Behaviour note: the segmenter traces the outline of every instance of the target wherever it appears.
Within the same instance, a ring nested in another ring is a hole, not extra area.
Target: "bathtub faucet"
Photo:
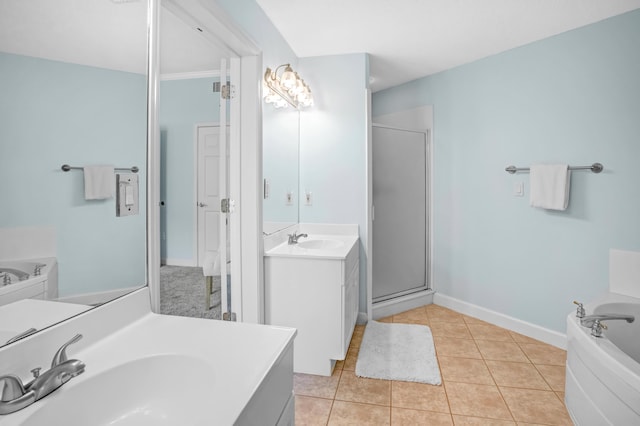
[[[11,268],[0,267],[0,273],[3,273],[15,275],[18,279],[19,281],[23,281],[29,278],[29,274],[25,272],[21,271],[17,269]],[[9,282],[10,284],[10,280],[9,278]],[[6,281],[5,284],[7,284]],[[4,275],[7,276],[9,275]]]
[[[46,264],[38,263],[34,266],[34,275],[36,276],[40,276],[42,271],[42,268],[46,266]]]
[[[595,322],[598,321],[598,322],[608,320],[624,320],[630,323],[634,322],[635,318],[633,315],[609,314],[595,314],[586,316],[580,319],[580,323],[582,326],[590,328],[593,327]]]

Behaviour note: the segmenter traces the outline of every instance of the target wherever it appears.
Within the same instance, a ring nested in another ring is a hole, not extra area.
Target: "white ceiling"
[[[118,4],[108,0],[0,0],[0,51],[66,62],[139,73],[146,73],[146,2],[133,2]]]
[[[640,0],[256,0],[292,47],[297,56],[304,57],[366,52],[371,55],[372,90],[376,91],[444,70],[619,14],[640,8]],[[146,0],[0,0],[0,51],[138,73],[146,73]],[[161,74],[175,74],[218,70],[220,58],[229,55],[175,15],[162,7],[161,18]],[[185,0],[175,0],[175,4],[182,4]]]
[[[141,0],[0,0],[0,52],[5,52],[78,64],[142,74],[146,73],[147,27],[147,1]],[[228,57],[228,52],[209,42],[203,35],[163,7],[161,11],[160,56],[161,74],[199,73],[219,70],[220,57]]]
[[[640,7],[640,0],[256,0],[290,45],[298,57],[306,57],[365,52],[370,54],[370,67],[373,92],[464,64],[626,12]]]

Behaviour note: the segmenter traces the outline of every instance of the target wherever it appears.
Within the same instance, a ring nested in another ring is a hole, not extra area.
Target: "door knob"
[[[204,203],[201,202],[197,204],[199,205],[197,206],[202,207],[207,207],[208,205]]]

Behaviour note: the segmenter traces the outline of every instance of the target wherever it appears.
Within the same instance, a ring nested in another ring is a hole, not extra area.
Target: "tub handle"
[[[606,330],[608,327],[603,323],[599,320],[595,320],[592,327],[591,328],[591,335],[595,337],[601,337],[602,335],[602,329]]]
[[[574,300],[573,303],[573,304],[577,305],[576,316],[578,318],[583,318],[585,315],[585,310],[582,303],[579,302]]]

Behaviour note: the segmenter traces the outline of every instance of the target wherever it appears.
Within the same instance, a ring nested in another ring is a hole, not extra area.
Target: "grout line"
[[[472,340],[476,349],[491,377],[501,397],[511,416],[513,422],[517,422],[511,408],[507,403],[502,391],[486,361],[509,362],[518,363],[518,361],[498,360],[488,360],[478,347],[477,340],[489,340],[487,339],[476,339],[471,332],[468,322],[462,316],[465,327],[471,337],[471,339],[452,336],[439,336],[447,339]],[[338,389],[342,380],[342,374],[346,371],[353,371],[344,369],[344,362],[343,362],[338,383],[335,389],[333,398],[309,397],[327,400],[331,400],[331,406],[327,420],[328,425],[336,401],[340,401],[348,403],[361,404],[379,407],[385,407],[389,409],[389,423],[391,424],[393,416],[393,380],[384,380],[389,382],[389,405],[383,405],[372,403],[352,401],[345,401],[336,399]],[[540,371],[537,364],[535,364],[522,348],[519,342],[510,334],[511,340],[507,343],[516,343],[519,349],[523,352],[529,364],[533,365],[538,373],[551,390],[534,389],[525,387],[504,386],[502,387],[526,390],[533,390],[545,392],[548,391],[553,392],[556,397],[564,404],[564,402],[557,391],[555,391],[549,382]],[[435,413],[444,414],[448,414],[451,422],[455,424],[452,410],[444,379],[442,379],[442,387],[447,403],[449,413],[442,413],[438,411],[427,410],[418,408],[405,408],[411,410]],[[428,305],[424,305],[427,316],[428,324],[422,324],[430,327],[432,321],[437,322],[455,323],[447,319],[438,319],[432,320],[429,313]],[[436,350],[436,357],[441,377],[443,376],[437,349]],[[486,419],[492,419],[484,416],[472,416],[459,414],[463,417]],[[479,358],[472,358],[464,356],[454,356],[449,357],[477,360]],[[390,316],[392,323],[396,323],[393,319],[394,316]],[[452,312],[457,312],[451,309],[442,307]],[[544,365],[557,366],[554,364],[539,364]],[[494,326],[508,332],[509,330]],[[401,321],[396,322],[402,323],[413,324]],[[353,347],[357,352],[360,348]],[[520,361],[521,364],[526,364],[527,362]],[[456,382],[463,383],[472,384],[466,382]],[[447,357],[441,354],[440,357]],[[456,324],[461,323],[456,320]],[[394,407],[398,409],[404,407]]]

